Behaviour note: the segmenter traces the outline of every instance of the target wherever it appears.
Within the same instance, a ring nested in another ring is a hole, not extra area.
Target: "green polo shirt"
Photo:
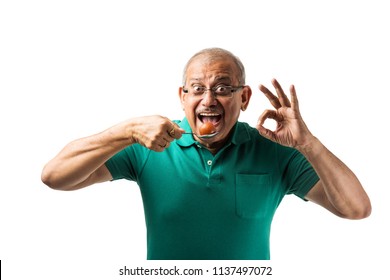
[[[147,259],[181,259],[186,260],[227,259],[270,259],[270,250],[269,241],[271,224],[275,211],[286,194],[295,194],[303,199],[319,178],[309,163],[297,150],[279,145],[262,137],[257,130],[244,123],[238,122],[235,127],[231,139],[216,155],[212,155],[208,150],[195,141],[191,134],[184,135],[162,152],[154,152],[138,144],[131,145],[120,152],[105,163],[114,180],[123,178],[134,181],[139,185],[143,201],[147,231]],[[187,131],[191,130],[186,119],[176,122]]]

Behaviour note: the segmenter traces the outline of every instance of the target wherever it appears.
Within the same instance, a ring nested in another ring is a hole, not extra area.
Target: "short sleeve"
[[[149,150],[137,144],[131,146],[127,147],[116,154],[108,160],[105,164],[112,176],[113,180],[124,179],[136,181],[148,155]]]
[[[285,158],[282,162],[286,163],[282,166],[283,182],[286,187],[286,194],[294,194],[301,198],[305,200],[305,196],[311,189],[320,179],[312,166],[302,154],[298,151],[294,149],[288,148],[290,150],[288,153],[286,149],[283,153]]]

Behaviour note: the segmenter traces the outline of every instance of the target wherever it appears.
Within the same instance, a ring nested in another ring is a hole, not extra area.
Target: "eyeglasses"
[[[230,98],[234,95],[232,94],[245,86],[240,86],[236,87],[224,85],[219,85],[212,88],[207,88],[203,86],[195,85],[187,89],[183,88],[183,92],[186,93],[190,94],[194,97],[200,98],[204,96],[205,92],[206,93],[209,89],[213,95],[213,97],[218,99],[225,98]]]

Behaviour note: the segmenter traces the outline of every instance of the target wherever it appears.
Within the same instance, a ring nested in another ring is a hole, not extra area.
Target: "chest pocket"
[[[259,218],[266,218],[272,211],[272,202],[270,201],[272,196],[271,183],[271,179],[270,175],[266,174],[236,174],[236,213],[239,217],[252,219]]]

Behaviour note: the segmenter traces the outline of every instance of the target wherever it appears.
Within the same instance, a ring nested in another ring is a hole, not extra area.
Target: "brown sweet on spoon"
[[[210,122],[205,122],[207,123],[203,123],[199,130],[201,136],[204,135],[208,135],[216,132],[215,126]]]
[[[204,139],[208,139],[213,137],[217,135],[219,133],[217,132],[215,127],[211,122],[207,122],[203,124],[202,124],[199,130],[200,134],[201,135],[198,135],[192,132],[185,132],[182,134],[190,134],[194,135],[199,138]]]

